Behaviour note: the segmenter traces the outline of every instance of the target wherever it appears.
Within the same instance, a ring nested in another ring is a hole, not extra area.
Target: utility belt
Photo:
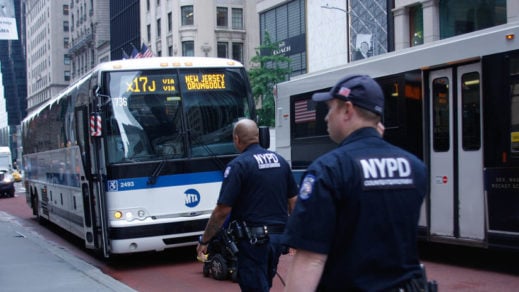
[[[428,280],[426,275],[425,268],[422,263],[420,266],[421,271],[421,275],[419,277],[410,279],[406,281],[397,287],[394,288],[388,291],[392,292],[438,292],[438,283],[434,280]]]
[[[284,225],[275,225],[269,226],[265,225],[261,226],[247,226],[247,223],[244,221],[235,221],[237,220],[231,222],[229,227],[232,231],[234,238],[239,241],[242,240],[248,240],[251,245],[256,246],[262,245],[268,243],[269,239],[269,234],[279,234],[283,233],[284,229]]]

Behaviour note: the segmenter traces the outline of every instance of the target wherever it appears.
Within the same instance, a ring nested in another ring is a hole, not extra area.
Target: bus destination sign
[[[130,93],[167,93],[169,94],[177,92],[177,84],[176,75],[175,77],[163,75],[139,75],[141,76],[135,77],[128,82],[126,91]],[[225,74],[217,73],[207,73],[203,74],[185,74],[183,80],[186,84],[182,87],[189,91],[205,91],[222,90],[226,89],[226,85]]]

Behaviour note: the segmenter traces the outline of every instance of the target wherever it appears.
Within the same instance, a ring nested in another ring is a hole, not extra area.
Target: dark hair
[[[355,104],[351,103],[354,105],[357,111],[359,116],[364,119],[370,121],[377,123],[381,121],[381,116],[371,111],[361,107],[357,106],[355,106]]]

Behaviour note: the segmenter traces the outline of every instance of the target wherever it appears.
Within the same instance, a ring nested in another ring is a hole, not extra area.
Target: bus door
[[[84,218],[84,231],[85,247],[93,249],[102,250],[105,256],[107,256],[108,246],[108,241],[106,231],[106,216],[103,211],[101,199],[101,188],[99,180],[99,176],[95,167],[98,165],[98,152],[96,147],[99,143],[99,138],[90,137],[90,119],[88,114],[88,110],[86,106],[76,107],[75,113],[76,117],[76,124],[78,136],[78,143],[80,147],[81,157],[82,164],[84,168],[85,177],[81,179],[81,189],[83,198]]]
[[[429,212],[430,216],[430,234],[433,240],[448,239],[479,242],[485,238],[485,218],[483,177],[482,121],[481,90],[480,82],[481,74],[481,63],[474,63],[466,65],[431,71],[429,75],[429,93],[431,98],[429,103],[430,119],[430,180],[431,188]]]

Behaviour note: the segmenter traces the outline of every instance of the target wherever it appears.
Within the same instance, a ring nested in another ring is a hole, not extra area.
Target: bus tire
[[[38,223],[42,224],[46,223],[45,222],[44,218],[40,216],[39,211],[39,202],[37,194],[34,194],[31,198],[31,202],[33,212],[32,212],[33,214],[36,218],[38,222]]]
[[[33,194],[31,197],[31,202],[32,212],[34,216],[38,216],[39,215],[38,208],[38,200],[37,195]]]

